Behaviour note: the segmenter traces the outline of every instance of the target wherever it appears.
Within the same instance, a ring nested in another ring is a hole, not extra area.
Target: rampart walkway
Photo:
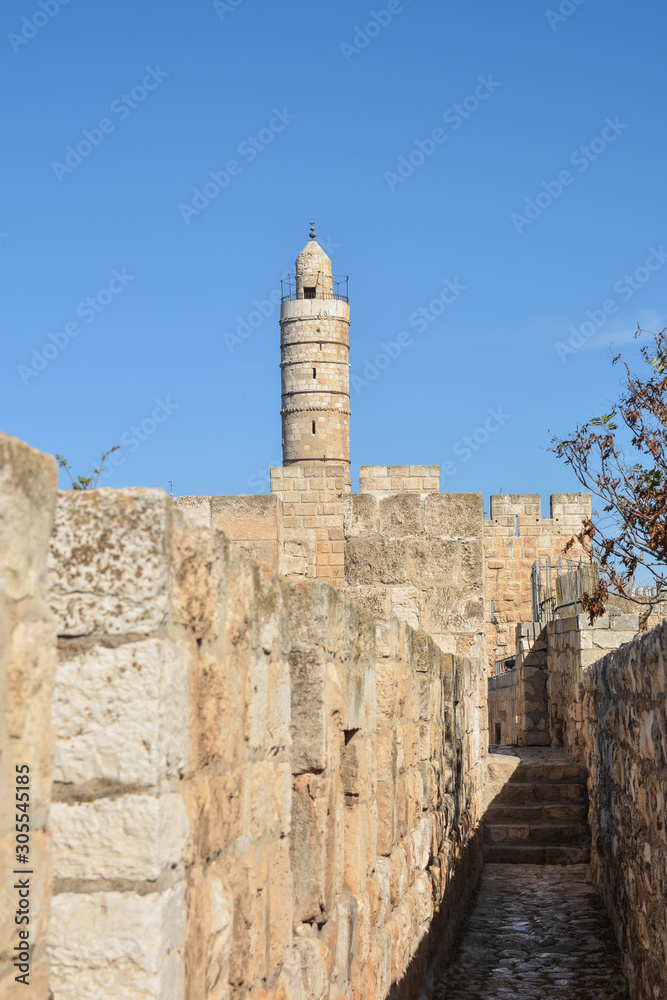
[[[577,786],[577,767],[561,750],[549,748],[513,751],[504,747],[505,753],[492,754],[485,840],[491,841],[473,909],[464,936],[436,991],[436,1000],[565,1000],[626,1000],[628,994],[616,941],[596,887],[590,881],[588,864],[576,862],[588,857],[583,800]],[[531,860],[536,851],[540,860],[553,860],[552,864],[520,863]],[[511,841],[500,849],[495,843],[499,838]],[[554,845],[544,850],[542,842]]]
[[[613,933],[595,887],[590,883],[587,865],[535,865],[487,864],[484,868],[473,912],[456,957],[443,976],[436,994],[437,1000],[566,1000],[626,1000],[628,994]]]

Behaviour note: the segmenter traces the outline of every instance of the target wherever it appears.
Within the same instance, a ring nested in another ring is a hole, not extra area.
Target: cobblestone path
[[[535,865],[489,864],[484,867],[473,911],[456,955],[441,978],[435,993],[437,1000],[566,1000],[628,1000],[627,986],[621,972],[620,956],[612,930],[595,888],[589,880],[588,865]]]

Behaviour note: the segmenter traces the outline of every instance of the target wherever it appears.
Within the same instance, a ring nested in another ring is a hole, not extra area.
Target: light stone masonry
[[[554,563],[563,554],[566,544],[581,528],[583,519],[591,515],[591,498],[589,494],[552,494],[550,500],[550,518],[542,519],[540,494],[492,495],[490,502],[490,517],[484,525],[484,572],[486,639],[490,676],[494,671],[495,662],[514,654],[514,629],[519,622],[532,622],[531,571],[534,561],[550,557]],[[581,550],[576,543],[569,554],[579,558]]]
[[[484,661],[446,654],[429,638],[391,615],[379,620],[316,578],[293,583],[252,560],[209,521],[214,515],[248,536],[266,535],[280,504],[290,504],[286,489],[267,503],[187,502],[185,512],[160,491],[134,490],[60,493],[51,550],[51,601],[60,638],[53,707],[55,735],[52,822],[54,880],[49,939],[52,1000],[242,1000],[284,1000],[407,997],[432,987],[434,970],[450,950],[481,866],[480,814],[487,744]],[[342,532],[344,484],[341,469],[281,469],[277,482],[316,497],[313,529]],[[326,513],[330,493],[338,498],[339,514]]]
[[[550,701],[552,730],[574,757],[585,762],[588,771],[589,819],[592,837],[591,872],[607,906],[623,956],[623,967],[633,1000],[662,1000],[667,979],[667,844],[666,821],[667,757],[667,711],[665,673],[667,658],[667,622],[663,621],[651,631],[637,635],[637,615],[606,616],[591,626],[586,615],[550,623],[547,629]]]
[[[47,602],[47,551],[53,523],[56,492],[56,461],[5,435],[0,435],[0,803],[0,994],[4,1000],[30,997],[47,1000],[49,973],[46,943],[51,891],[51,862],[49,814],[53,769],[53,732],[50,715],[56,663],[56,627]],[[18,824],[16,796],[28,790],[29,842],[29,865],[18,862],[17,834],[25,827],[23,820]],[[26,971],[13,965],[18,958],[14,950],[20,943],[19,932],[28,930],[30,947],[28,987],[15,979]],[[29,879],[29,923],[16,924],[15,918],[20,902],[17,879]],[[16,875],[14,871],[23,869],[31,874]],[[17,769],[21,769],[21,784],[17,784]],[[26,765],[30,770],[24,783]]]

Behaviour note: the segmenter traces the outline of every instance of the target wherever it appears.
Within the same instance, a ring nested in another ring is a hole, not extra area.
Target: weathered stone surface
[[[175,509],[179,509],[186,513],[192,518],[205,527],[210,526],[211,520],[211,497],[205,496],[185,496],[172,498],[172,503]]]
[[[188,662],[184,650],[167,641],[148,639],[112,648],[99,646],[81,655],[62,659],[56,674],[53,709],[53,717],[56,736],[54,781],[76,785],[92,781],[134,786],[154,785],[161,779],[185,770],[188,752],[187,683]]]
[[[51,895],[49,810],[53,768],[53,730],[51,722],[51,706],[56,660],[56,630],[47,602],[47,557],[56,499],[56,466],[54,460],[0,433],[0,802],[0,995],[13,998],[29,993],[37,1000],[47,1000],[49,971],[45,945]],[[22,867],[17,858],[17,836],[25,837],[23,814],[12,808],[18,794],[28,791],[29,856],[30,865],[30,926],[15,924],[15,914],[20,903],[14,868]],[[30,987],[13,980],[18,971],[13,965],[20,929],[28,929],[31,950]]]
[[[436,494],[426,497],[425,508],[425,530],[427,534],[452,539],[467,539],[479,537],[481,524],[483,520],[483,500],[480,494]]]
[[[133,892],[65,893],[54,896],[52,904],[49,950],[51,957],[51,988],[54,1000],[125,1000],[130,997],[148,1000],[178,1000],[184,996],[184,983],[182,945],[185,933],[185,885],[181,885],[162,893],[139,895]]]
[[[350,494],[344,497],[344,529],[346,538],[367,537],[373,537],[379,532],[379,516],[378,501],[374,496],[367,494]]]
[[[420,495],[408,493],[399,494],[379,499],[379,530],[382,536],[389,538],[400,538],[420,535],[423,530],[423,503]]]
[[[376,584],[405,584],[409,582],[407,559],[407,545],[405,541],[384,539],[373,541],[354,539],[346,543],[345,552],[346,581],[350,586]]]
[[[50,556],[50,598],[60,636],[76,636],[104,633],[118,635],[127,632],[148,634],[167,621],[169,576],[166,555],[168,523],[167,519],[168,499],[160,490],[137,490],[115,491],[100,489],[95,491],[59,495]]]
[[[0,590],[13,600],[43,595],[45,585],[45,569],[44,554],[47,549],[52,528],[56,478],[55,460],[4,434],[0,434]]]
[[[140,881],[155,881],[163,871],[173,870],[181,864],[186,854],[189,826],[183,797],[177,793],[163,796],[129,795],[111,799],[105,798],[83,803],[53,803],[51,814],[53,841],[53,869],[55,878],[85,880],[122,878]]]

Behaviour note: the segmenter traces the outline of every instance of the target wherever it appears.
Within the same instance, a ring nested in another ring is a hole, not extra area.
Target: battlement
[[[400,493],[436,493],[440,491],[438,465],[429,465],[375,466],[360,467],[360,494],[372,494],[379,497]]]
[[[582,518],[591,514],[591,498],[589,494],[581,493],[551,494],[550,499],[550,519],[542,519],[541,514],[541,494],[499,494],[490,496],[490,517],[487,524],[512,525],[516,526],[516,518],[519,518],[519,526],[547,520],[568,524],[580,524]]]
[[[588,493],[551,494],[549,519],[541,516],[541,494],[498,494],[490,497],[490,519],[484,519],[481,494],[440,493],[438,465],[364,466],[360,468],[360,493],[351,494],[346,466],[297,464],[271,469],[271,495],[175,498],[174,503],[202,522],[222,530],[251,556],[294,580],[315,579],[346,591],[348,597],[380,618],[394,615],[429,634],[444,651],[477,656],[486,644],[490,668],[511,649],[515,624],[532,618],[531,574],[533,563],[548,556],[555,561],[592,511]],[[576,544],[572,554],[582,552]]]
[[[566,545],[581,528],[583,520],[591,515],[591,496],[583,493],[550,495],[550,518],[541,518],[541,496],[537,494],[511,494],[493,495],[490,499],[490,518],[485,520],[484,529],[486,617],[486,640],[490,670],[496,660],[503,659],[513,647],[513,632],[515,623],[532,620],[531,572],[533,564],[541,558],[549,557],[555,561],[563,552]],[[584,554],[576,543],[571,553],[576,556]]]

